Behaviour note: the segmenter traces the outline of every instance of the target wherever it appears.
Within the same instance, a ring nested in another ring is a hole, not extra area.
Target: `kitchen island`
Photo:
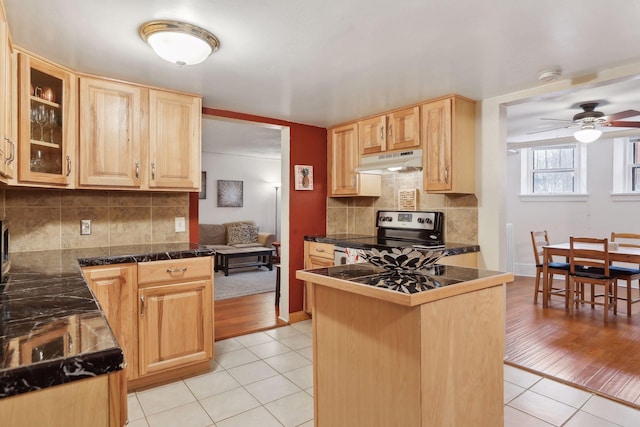
[[[297,271],[296,278],[312,283],[313,346],[315,426],[458,426],[493,427],[503,425],[504,283],[512,281],[514,274],[440,265],[421,276],[417,285],[405,277],[391,276],[383,268],[364,263]]]
[[[17,253],[11,254],[11,270],[5,282],[0,285],[0,419],[4,425],[122,426],[126,421],[126,388],[125,367],[132,368],[123,351],[124,345],[117,336],[114,326],[108,322],[104,311],[109,301],[99,302],[85,280],[81,267],[89,268],[130,265],[207,257],[211,266],[212,251],[188,244],[126,246]]]

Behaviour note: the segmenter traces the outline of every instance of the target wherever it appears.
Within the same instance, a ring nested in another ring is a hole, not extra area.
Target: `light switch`
[[[181,232],[185,232],[186,230],[186,228],[185,217],[175,217],[175,231],[176,233]]]
[[[91,220],[81,220],[81,224],[80,233],[82,235],[91,235]]]

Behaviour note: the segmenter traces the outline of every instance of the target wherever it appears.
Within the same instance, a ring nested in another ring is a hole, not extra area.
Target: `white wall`
[[[534,255],[529,231],[547,229],[551,243],[568,242],[570,235],[586,237],[609,238],[611,231],[640,233],[640,201],[636,198],[628,198],[612,197],[613,177],[613,139],[601,139],[593,143],[587,145],[587,188],[588,196],[584,198],[545,198],[545,202],[520,197],[520,176],[521,166],[520,155],[508,155],[507,160],[507,176],[508,188],[506,196],[506,222],[514,225],[514,271],[516,275],[531,276],[535,275]]]
[[[512,160],[507,160],[505,105],[522,101],[536,96],[568,90],[576,87],[600,84],[611,80],[640,75],[640,62],[590,74],[583,78],[568,78],[555,82],[537,86],[533,88],[485,99],[479,102],[478,111],[480,122],[477,144],[477,157],[478,233],[478,239],[481,250],[480,267],[495,270],[506,270],[506,229],[508,210],[506,205],[509,192],[506,185],[510,176],[505,165]],[[589,206],[596,211],[588,213],[589,223],[592,228],[597,218],[604,223],[622,227],[625,224],[618,224],[609,219],[612,210],[638,217],[637,205],[633,205],[633,209],[628,209],[626,203],[616,203],[615,206],[609,205],[609,210],[597,208],[599,200],[606,199],[607,195],[598,193],[593,188]],[[572,216],[572,211],[565,211],[568,206],[564,206],[549,218]],[[600,175],[589,175],[590,183],[594,183]],[[569,235],[565,230],[563,234],[557,235],[558,240]],[[611,168],[610,161],[603,167]],[[516,235],[523,230],[513,230]],[[546,212],[551,205],[547,205],[547,209],[539,209]],[[616,218],[624,215],[617,213]],[[528,231],[532,225],[527,225]],[[551,236],[556,241],[556,235]],[[597,164],[596,169],[602,167]]]
[[[253,220],[259,226],[261,231],[270,232],[275,232],[275,204],[276,192],[274,182],[281,182],[281,160],[273,159],[202,152],[202,171],[207,171],[206,184],[207,198],[199,201],[199,222],[219,224],[239,220]],[[217,180],[236,180],[243,181],[243,207],[217,207]],[[278,191],[278,211],[281,207],[280,191]],[[280,233],[280,224],[277,229]]]

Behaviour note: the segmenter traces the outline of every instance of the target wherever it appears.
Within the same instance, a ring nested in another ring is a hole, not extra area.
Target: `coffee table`
[[[248,248],[220,249],[215,251],[214,271],[217,272],[223,269],[225,277],[229,275],[229,270],[250,267],[260,267],[265,266],[269,268],[269,270],[273,270],[273,248],[257,247],[252,247]],[[257,256],[257,261],[236,263],[230,266],[229,263],[229,259],[246,257],[248,256]]]

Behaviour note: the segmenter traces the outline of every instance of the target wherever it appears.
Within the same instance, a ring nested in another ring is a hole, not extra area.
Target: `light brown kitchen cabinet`
[[[355,171],[359,161],[358,148],[358,123],[352,123],[330,129],[328,133],[328,184],[330,197],[351,196],[380,196],[381,192],[381,179],[379,175],[364,174],[360,174]]]
[[[0,7],[0,70],[2,70],[0,76],[0,181],[5,182],[9,179],[15,177],[15,169],[17,154],[17,82],[14,56],[15,57],[10,40],[8,25],[4,13],[4,9]]]
[[[359,150],[360,155],[367,155],[413,148],[421,148],[420,131],[420,116],[419,107],[415,106],[394,111],[387,114],[363,120],[358,122]]]
[[[177,188],[198,191],[200,186],[201,130],[201,98],[183,94],[153,90],[149,91],[149,136],[150,140],[149,149],[150,174],[149,181],[149,188]]]
[[[136,264],[120,264],[114,265],[82,268],[89,286],[99,303],[112,330],[123,352],[126,364],[126,374],[127,380],[134,380],[138,375],[137,362],[138,358],[137,313],[137,301]]]
[[[137,188],[141,186],[143,171],[147,164],[142,148],[148,146],[147,130],[148,90],[139,86],[88,77],[79,77],[79,107],[80,111],[79,128],[79,187],[107,186]]]
[[[83,272],[88,283],[100,305],[119,344],[123,351],[126,363],[126,377],[129,389],[157,384],[172,379],[203,372],[209,369],[209,360],[214,356],[213,301],[213,257],[196,257],[183,259],[90,267],[83,268]]]
[[[326,243],[308,241],[304,241],[304,269],[310,269],[328,267],[334,266],[334,245]],[[312,284],[304,281],[303,310],[310,314],[313,303],[313,291]]]
[[[160,373],[184,366],[201,363],[207,363],[213,356],[213,289],[212,276],[213,266],[211,257],[139,263],[138,268],[138,329],[140,345],[139,350],[139,372],[141,376]]]
[[[459,96],[452,96],[427,103],[421,106],[421,137],[423,142],[424,191],[434,193],[453,193],[470,194],[475,193],[475,102]]]
[[[68,70],[20,51],[19,57],[19,136],[18,179],[19,183],[35,183],[46,186],[70,187],[74,182],[74,163],[76,136],[77,81],[74,75]]]

